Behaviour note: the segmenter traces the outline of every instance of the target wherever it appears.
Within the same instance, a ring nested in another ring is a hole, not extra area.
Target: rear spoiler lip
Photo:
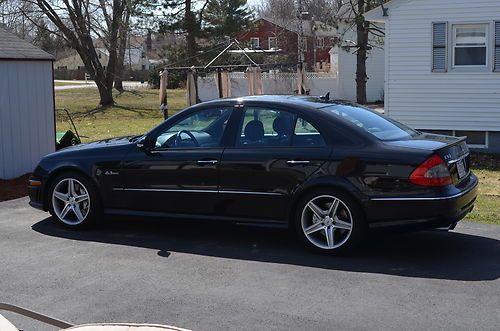
[[[432,150],[433,152],[437,152],[451,147],[459,144],[467,140],[467,136],[463,136],[461,137],[454,137],[458,139],[455,141],[440,147],[438,147]]]

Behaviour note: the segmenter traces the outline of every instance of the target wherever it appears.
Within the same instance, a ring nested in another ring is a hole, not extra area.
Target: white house
[[[140,47],[135,48],[130,48],[126,49],[125,53],[124,62],[125,69],[140,70],[150,70],[150,62],[145,51]],[[54,66],[58,69],[75,70],[85,70],[85,66],[79,54],[75,52],[74,54],[56,61]],[[106,69],[109,59],[109,51],[104,48],[95,48],[100,62]]]
[[[356,101],[356,86],[357,56],[355,53],[356,48],[352,46],[357,44],[356,26],[349,22],[343,20],[339,22],[337,30],[337,36],[341,44],[331,48],[330,52],[330,61],[332,70],[337,72],[338,78],[338,84],[336,93],[336,97],[347,100]],[[374,102],[384,100],[384,78],[385,80],[384,67],[385,63],[384,56],[384,45],[379,43],[373,36],[370,36],[370,43],[374,46],[369,50],[366,62],[366,71],[368,78],[366,90],[368,102]]]
[[[53,83],[53,57],[49,54],[12,34],[0,28],[0,179],[11,179],[32,171],[41,157],[55,150],[54,88]]]
[[[468,142],[471,147],[500,153],[500,0],[392,0],[382,7],[378,7],[364,15],[368,21],[385,23],[385,111],[389,116],[418,129],[460,136],[468,136]]]

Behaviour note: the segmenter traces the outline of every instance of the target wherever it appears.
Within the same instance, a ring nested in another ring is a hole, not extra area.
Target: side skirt
[[[242,225],[278,228],[288,228],[288,222],[276,220],[252,219],[242,218],[226,217],[210,215],[186,214],[169,213],[159,212],[142,211],[122,209],[104,209],[104,214],[110,215],[129,216],[138,216],[145,217],[169,219],[173,220],[177,219],[211,221],[219,221]]]

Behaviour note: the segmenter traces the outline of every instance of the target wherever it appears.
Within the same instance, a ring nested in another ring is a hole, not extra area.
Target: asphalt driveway
[[[47,214],[30,208],[24,198],[0,203],[0,301],[21,305],[75,323],[123,321],[162,323],[198,330],[346,330],[409,329],[498,330],[500,323],[500,226],[462,222],[453,233],[434,231],[374,238],[357,256],[340,258],[316,255],[303,250],[284,230],[215,225],[211,223],[136,219],[108,219],[99,229],[83,232],[68,231],[54,224]],[[6,312],[7,317],[25,330],[51,330]]]

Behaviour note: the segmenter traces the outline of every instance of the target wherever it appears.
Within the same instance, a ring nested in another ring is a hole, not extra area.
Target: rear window
[[[322,109],[351,122],[379,139],[383,141],[398,140],[407,139],[420,133],[402,124],[384,116],[370,109],[358,106],[339,104],[323,107]]]

